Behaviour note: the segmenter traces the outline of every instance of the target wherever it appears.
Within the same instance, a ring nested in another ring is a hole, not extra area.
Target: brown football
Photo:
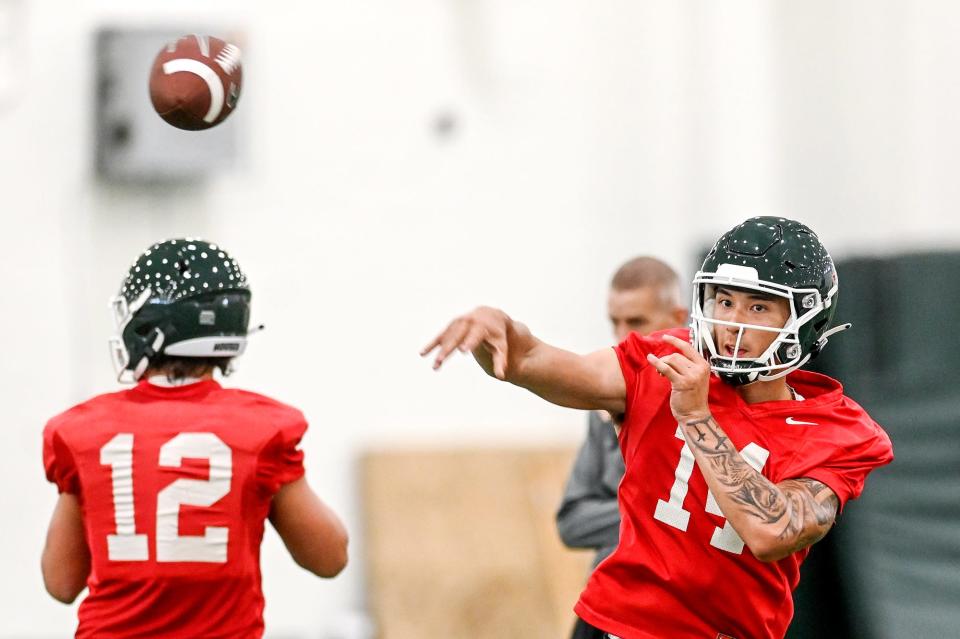
[[[150,73],[149,88],[152,104],[159,115],[168,123],[178,128],[188,130],[201,130],[215,126],[227,118],[234,109],[239,98],[242,78],[241,53],[239,47],[214,37],[198,35],[188,35],[168,44],[157,55]]]

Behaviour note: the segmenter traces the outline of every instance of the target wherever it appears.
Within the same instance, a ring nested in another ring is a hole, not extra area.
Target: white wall
[[[581,352],[606,345],[609,336],[603,317],[604,285],[619,261],[647,251],[666,257],[689,275],[691,255],[720,232],[750,214],[785,213],[808,221],[836,253],[958,244],[960,187],[956,178],[960,86],[955,79],[957,5],[944,1],[680,2],[503,0],[323,2],[208,2],[199,14],[190,2],[0,0],[0,20],[9,7],[21,9],[14,97],[0,96],[0,294],[3,482],[0,602],[2,637],[63,636],[71,631],[75,612],[48,599],[39,580],[38,559],[55,491],[41,476],[40,430],[47,417],[92,394],[115,388],[104,342],[110,331],[105,305],[134,256],[158,238],[193,234],[216,240],[236,255],[253,282],[255,319],[269,326],[252,344],[231,384],[256,389],[302,407],[314,424],[304,443],[311,482],[345,518],[353,534],[351,567],[333,582],[314,581],[293,566],[271,534],[263,557],[269,636],[332,637],[364,608],[362,539],[355,460],[368,447],[576,442],[584,418],[487,379],[463,357],[436,375],[416,353],[452,316],[479,303],[500,304],[546,339]],[[247,32],[243,110],[247,162],[239,169],[187,189],[102,184],[92,174],[92,31],[99,24],[190,25],[194,22],[238,25]],[[433,135],[433,121],[442,113],[454,113],[459,125],[447,140]]]

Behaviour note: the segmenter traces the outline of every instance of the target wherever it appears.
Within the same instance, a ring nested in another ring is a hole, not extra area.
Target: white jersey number
[[[686,531],[689,522],[690,512],[684,509],[683,505],[688,489],[688,483],[693,471],[695,463],[694,457],[678,425],[675,436],[683,442],[680,459],[675,474],[675,480],[670,492],[669,501],[659,500],[655,509],[654,518],[682,531]],[[745,544],[727,520],[722,528],[716,527],[709,544],[719,549],[736,554],[742,553]],[[749,443],[740,453],[748,464],[759,472],[764,467],[770,452],[754,443]],[[714,515],[722,516],[722,512],[713,494],[709,490],[705,510]]]
[[[156,557],[158,562],[198,562],[225,563],[227,559],[228,528],[224,527],[206,526],[203,536],[179,536],[179,505],[208,507],[229,493],[232,474],[232,450],[213,433],[181,433],[163,445],[160,450],[158,465],[165,467],[180,467],[183,458],[204,459],[209,461],[209,480],[178,479],[160,491],[157,497],[156,532]],[[116,534],[107,535],[108,558],[113,561],[146,561],[148,557],[147,534],[136,534],[133,483],[133,434],[119,433],[100,449],[100,463],[111,467]]]

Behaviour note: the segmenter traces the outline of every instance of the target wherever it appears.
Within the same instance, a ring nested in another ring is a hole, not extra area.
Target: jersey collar
[[[837,381],[825,375],[809,371],[797,370],[787,375],[787,382],[804,400],[778,400],[748,404],[740,397],[739,393],[733,393],[735,404],[742,412],[753,416],[791,414],[801,411],[805,413],[814,412],[823,407],[834,405],[842,401],[843,393],[842,385]]]
[[[220,384],[215,380],[211,379],[205,379],[183,385],[169,386],[165,386],[152,383],[148,380],[141,380],[132,390],[137,393],[153,397],[162,398],[177,398],[198,397],[203,396],[211,392],[222,388]]]

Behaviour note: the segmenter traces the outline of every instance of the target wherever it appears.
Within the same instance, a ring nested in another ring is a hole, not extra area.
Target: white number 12
[[[681,456],[675,474],[675,480],[670,492],[670,501],[658,500],[653,518],[685,532],[689,522],[690,512],[684,509],[683,505],[688,489],[688,485],[695,463],[694,457],[678,425],[675,436],[684,442],[681,452]],[[716,527],[709,544],[719,549],[739,555],[743,550],[745,544],[727,520],[722,528]],[[745,461],[758,472],[762,470],[769,456],[769,452],[755,443],[750,443],[740,452]],[[709,490],[705,510],[711,514],[723,516],[714,496]]]
[[[180,433],[160,448],[158,466],[179,467],[183,458],[207,459],[209,463],[209,480],[178,479],[160,491],[157,497],[156,530],[156,558],[158,562],[198,562],[225,563],[227,559],[228,528],[213,526],[205,527],[203,536],[179,536],[179,506],[184,505],[208,507],[229,493],[232,474],[232,450],[213,433]],[[149,556],[147,534],[136,534],[133,482],[133,433],[119,433],[100,449],[100,464],[111,466],[112,488],[116,533],[107,536],[109,559],[113,561],[147,561]]]

